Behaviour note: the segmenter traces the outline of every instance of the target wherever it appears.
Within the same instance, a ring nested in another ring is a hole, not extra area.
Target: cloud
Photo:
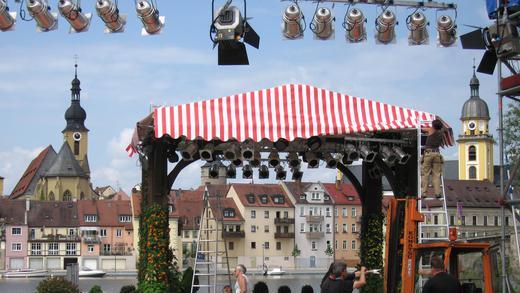
[[[15,147],[9,150],[1,151],[0,154],[0,176],[5,178],[4,188],[3,193],[8,195],[12,190],[30,163],[44,148],[42,145],[33,149],[28,149],[21,147]]]

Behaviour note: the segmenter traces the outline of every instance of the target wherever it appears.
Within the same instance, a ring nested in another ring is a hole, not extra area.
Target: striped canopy
[[[154,114],[154,128],[157,139],[167,134],[173,138],[184,137],[189,140],[199,139],[208,140],[217,139],[223,141],[234,139],[241,141],[248,139],[259,141],[266,138],[273,142],[282,139],[292,141],[297,138],[308,138],[312,136],[344,135],[359,133],[417,128],[419,122],[422,127],[429,127],[431,121],[437,118],[434,114],[391,105],[307,85],[297,84],[288,84],[276,87],[181,105],[156,108]],[[451,130],[445,138],[445,145],[453,145],[453,138]]]

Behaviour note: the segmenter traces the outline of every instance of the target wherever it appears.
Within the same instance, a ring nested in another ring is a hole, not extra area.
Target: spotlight
[[[346,30],[346,39],[350,42],[357,43],[366,40],[366,32],[365,25],[366,19],[363,14],[362,11],[356,8],[354,8],[347,11],[344,21],[343,25]]]
[[[0,31],[5,31],[14,30],[15,26],[16,16],[16,12],[9,12],[9,8],[7,5],[7,0],[0,0]]]
[[[254,149],[250,146],[244,146],[241,153],[242,157],[245,161],[251,161],[253,159],[254,155]]]
[[[328,168],[335,169],[337,166],[337,161],[330,153],[326,153],[323,155],[323,159],[326,163],[326,167]]]
[[[385,10],[377,17],[375,26],[376,28],[376,42],[382,44],[387,44],[391,43],[395,41],[395,26],[397,23],[395,14],[389,10]]]
[[[299,166],[301,161],[298,157],[297,153],[293,152],[292,152],[288,154],[287,159],[288,162],[290,167],[293,168],[297,167]]]
[[[380,150],[380,153],[383,161],[388,164],[394,164],[397,159],[397,157],[393,151],[387,146],[382,146]]]
[[[454,45],[457,38],[456,33],[457,35],[456,29],[457,27],[455,23],[452,18],[446,15],[442,15],[437,21],[438,41],[438,45],[444,47],[448,47]]]
[[[306,143],[309,150],[314,151],[318,150],[321,147],[322,143],[320,138],[316,136],[313,136],[308,139]]]
[[[236,178],[236,168],[234,164],[230,164],[226,169],[226,177],[229,178]]]
[[[232,161],[238,158],[239,156],[239,147],[235,144],[231,144],[224,152],[224,156],[226,160]]]
[[[249,24],[246,17],[243,18],[239,9],[234,6],[230,6],[231,1],[229,1],[218,11],[216,16],[213,17],[211,28],[211,35],[214,46],[218,46],[218,65],[248,65],[249,63],[245,46],[246,43],[258,49],[259,47],[260,38]]]
[[[317,10],[310,25],[310,29],[312,30],[314,34],[316,39],[326,40],[332,38],[334,33],[334,19],[331,12],[328,8],[322,7]]]
[[[376,157],[376,153],[371,150],[370,149],[367,145],[360,145],[359,149],[360,157],[365,161],[369,163],[370,163],[374,161]]]
[[[177,153],[172,149],[168,149],[167,152],[167,158],[170,163],[174,163],[179,161],[179,157]]]
[[[211,144],[207,144],[204,148],[204,149],[199,150],[199,153],[202,160],[209,161],[213,161],[214,159],[214,146]]]
[[[136,2],[136,8],[137,16],[141,19],[143,26],[141,33],[141,35],[150,35],[160,33],[164,25],[165,17],[159,15],[159,12],[153,3],[146,0],[141,0]]]
[[[351,161],[355,161],[359,159],[359,154],[356,148],[353,144],[346,144],[345,146],[344,155],[344,159],[346,156],[346,160]]]
[[[281,165],[279,165],[275,167],[276,176],[276,180],[285,180],[287,172],[285,171]]]
[[[428,44],[429,40],[428,32],[426,27],[428,24],[427,20],[425,16],[422,12],[416,12],[407,17],[407,26],[410,32],[409,35],[409,45],[421,45]]]
[[[84,14],[78,4],[75,0],[60,0],[58,3],[58,8],[62,16],[69,22],[70,26],[69,33],[75,33],[84,32],[88,31],[92,14],[90,13]]]
[[[243,178],[246,179],[251,179],[253,176],[253,171],[251,165],[247,164],[249,165],[244,165],[242,170],[243,172]]]
[[[126,21],[127,15],[119,15],[119,10],[116,4],[110,0],[97,0],[96,5],[96,10],[98,15],[102,19],[106,26],[104,30],[105,33],[110,33],[123,32]]]
[[[302,38],[305,26],[303,23],[304,17],[302,12],[299,7],[297,3],[292,4],[285,10],[283,15],[282,32],[284,36],[289,39],[295,39]]]
[[[273,151],[269,154],[268,159],[268,163],[270,167],[275,167],[279,165],[280,163],[279,154],[277,152]]]
[[[254,151],[253,159],[250,162],[250,163],[252,166],[253,167],[259,167],[261,163],[261,155],[259,151]]]
[[[269,170],[267,166],[266,165],[262,165],[261,167],[260,165],[259,172],[259,179],[268,179],[269,177]]]
[[[301,181],[301,180],[303,176],[303,172],[301,171],[299,166],[291,168],[292,174],[292,180],[297,181]]]
[[[345,165],[350,165],[354,162],[350,160],[349,160],[347,155],[344,154],[342,158],[342,163]]]
[[[57,14],[50,11],[50,8],[45,0],[27,0],[27,8],[32,18],[33,17],[37,24],[37,32],[44,32],[53,30],[57,29]]]
[[[289,143],[288,141],[282,138],[280,138],[274,143],[274,147],[280,152],[285,150],[288,147]]]
[[[396,153],[399,164],[404,165],[407,163],[411,156],[403,151],[400,147],[395,146],[391,149]]]
[[[305,154],[305,158],[307,161],[308,168],[318,168],[319,164],[319,159],[316,155],[316,154],[312,152],[308,152],[306,153]]]
[[[237,167],[239,167],[243,165],[243,161],[239,158],[234,159],[236,160],[232,160],[232,164],[236,166]]]
[[[218,178],[219,176],[220,163],[215,162],[211,164],[209,170],[209,177],[212,178]]]
[[[192,141],[193,142],[189,142],[184,149],[184,150],[181,151],[181,155],[184,160],[193,160],[195,155],[198,151],[198,147],[196,143]]]

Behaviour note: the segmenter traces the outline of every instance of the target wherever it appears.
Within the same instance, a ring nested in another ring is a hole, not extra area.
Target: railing
[[[30,243],[31,242],[79,242],[81,241],[81,237],[77,235],[44,235],[39,238],[31,235],[29,238]]]
[[[225,238],[244,238],[245,236],[245,231],[232,231],[234,232],[226,231],[222,231],[222,237]]]
[[[67,256],[72,255],[77,256],[81,255],[79,249],[74,250],[76,251],[68,250],[49,250],[45,249],[39,250],[34,250],[29,249],[28,251],[28,255],[31,256]]]
[[[293,224],[295,223],[295,219],[293,218],[275,218],[274,223],[277,224]]]
[[[101,243],[101,241],[100,237],[96,236],[84,236],[83,238],[83,242],[87,244],[94,244]]]
[[[312,223],[321,222],[324,220],[324,216],[316,215],[307,215],[306,217],[306,221],[309,222],[314,222]]]
[[[306,238],[309,239],[319,239],[324,237],[324,232],[306,232]]]
[[[295,237],[295,233],[291,232],[292,233],[279,232],[275,232],[275,233],[274,237],[277,238],[293,238]]]
[[[131,249],[127,249],[129,250],[124,250],[110,251],[106,251],[102,250],[100,253],[100,255],[105,256],[128,256],[132,255]]]

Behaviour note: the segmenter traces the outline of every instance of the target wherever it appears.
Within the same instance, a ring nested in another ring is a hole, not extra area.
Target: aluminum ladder
[[[448,214],[444,184],[444,179],[441,174],[441,184],[442,196],[439,198],[419,198],[418,203],[419,212],[425,216],[424,222],[419,222],[418,233],[418,242],[423,243],[431,241],[449,241],[449,224]]]
[[[203,206],[199,228],[198,238],[191,285],[191,293],[198,292],[216,293],[221,291],[221,287],[225,285],[231,285],[231,281],[227,248],[227,244],[223,232],[223,212],[220,201],[220,196],[216,196],[213,201],[216,205],[217,215],[212,211],[209,193],[207,185],[204,190],[203,201]],[[224,272],[228,277],[228,284],[218,283],[218,273],[219,265],[225,266],[224,269],[228,269]],[[208,289],[204,291],[200,289]]]

